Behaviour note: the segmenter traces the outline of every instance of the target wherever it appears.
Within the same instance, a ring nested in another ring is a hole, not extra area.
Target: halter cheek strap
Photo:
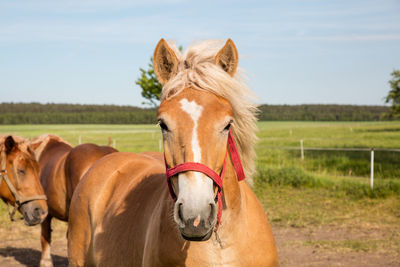
[[[234,167],[237,177],[238,181],[241,181],[245,179],[245,176],[242,164],[240,157],[235,141],[231,132],[232,131],[229,131],[228,142],[228,146],[231,158],[232,163]]]
[[[28,197],[24,197],[18,194],[17,190],[16,189],[7,175],[6,164],[6,153],[3,151],[1,154],[1,160],[2,162],[0,172],[0,186],[3,180],[6,182],[6,183],[10,191],[14,197],[15,198],[14,209],[10,212],[9,208],[8,211],[11,221],[14,221],[14,216],[18,208],[19,208],[24,204],[31,201],[36,200],[47,200],[47,197],[44,195],[39,195]],[[8,207],[8,203],[6,203],[7,205],[7,209]]]
[[[167,183],[169,192],[174,201],[176,201],[177,197],[174,192],[171,183],[170,178],[177,174],[188,171],[195,171],[200,172],[206,175],[214,181],[218,188],[217,197],[218,207],[217,220],[217,224],[214,230],[216,233],[218,227],[221,223],[222,209],[222,199],[223,179],[225,170],[227,155],[226,153],[222,169],[220,176],[213,170],[207,166],[201,163],[193,162],[188,162],[182,163],[172,168],[168,168],[167,164],[165,159]],[[238,181],[245,179],[243,168],[237,148],[231,131],[229,131],[228,138],[228,145],[229,151],[233,165],[234,166]]]

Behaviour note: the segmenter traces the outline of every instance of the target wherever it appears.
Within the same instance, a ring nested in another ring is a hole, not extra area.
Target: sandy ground
[[[400,252],[396,252],[383,250],[377,250],[373,252],[358,251],[353,249],[337,248],[327,248],[320,245],[318,241],[335,241],[352,240],[375,239],[383,239],[390,238],[390,231],[382,231],[378,229],[341,229],[333,227],[326,227],[317,229],[278,227],[274,227],[273,229],[278,249],[280,264],[282,266],[400,266]],[[40,226],[28,227],[21,222],[16,222],[0,229],[0,267],[17,266],[38,266],[40,259],[40,243],[39,239],[40,231]],[[59,222],[54,223],[52,254],[54,266],[68,266],[66,245],[67,241],[65,236],[66,230],[66,224]]]

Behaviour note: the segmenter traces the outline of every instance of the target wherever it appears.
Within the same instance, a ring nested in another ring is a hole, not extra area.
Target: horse
[[[39,167],[32,150],[25,138],[9,136],[3,137],[0,136],[0,160],[1,164],[0,175],[0,197],[6,204],[14,206],[13,211],[9,211],[10,219],[14,222],[14,215],[17,210],[23,215],[24,223],[29,226],[37,225],[43,221],[47,215],[48,209],[44,192],[39,179]]]
[[[40,166],[40,179],[48,199],[49,213],[41,225],[41,242],[42,252],[40,266],[52,266],[50,249],[51,241],[51,221],[53,217],[63,221],[68,221],[69,206],[74,190],[82,177],[95,161],[107,154],[118,151],[116,149],[106,146],[100,146],[93,144],[83,144],[73,147],[67,142],[58,136],[52,135],[43,135],[30,142],[34,150]]]
[[[278,259],[274,238],[264,210],[248,184],[243,180],[245,176],[251,184],[251,175],[255,172],[254,157],[257,106],[253,102],[253,95],[237,71],[238,53],[233,41],[229,39],[224,45],[215,41],[207,41],[191,45],[183,55],[173,46],[161,39],[155,49],[153,59],[155,73],[163,86],[158,114],[158,123],[163,134],[164,155],[155,152],[138,154],[123,152],[110,154],[97,161],[85,175],[76,189],[71,201],[68,235],[68,254],[70,266],[278,266]]]

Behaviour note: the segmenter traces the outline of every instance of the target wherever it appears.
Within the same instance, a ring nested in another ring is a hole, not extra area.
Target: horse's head
[[[0,194],[3,200],[10,204],[15,206],[23,215],[25,224],[30,225],[35,225],[41,223],[46,217],[48,212],[48,208],[44,191],[39,178],[39,167],[32,151],[26,141],[21,138],[17,138],[10,136],[8,136],[0,140],[1,167],[0,182]]]
[[[161,103],[158,112],[158,119],[163,135],[165,160],[168,167],[173,167],[186,162],[202,163],[219,175],[221,173],[227,152],[227,141],[230,127],[234,120],[233,111],[230,103],[224,98],[207,90],[198,90],[201,85],[192,83],[194,79],[200,83],[210,72],[227,80],[232,79],[237,67],[238,57],[234,43],[229,39],[223,48],[202,62],[198,62],[188,54],[183,59],[179,59],[179,54],[171,49],[163,39],[158,44],[154,53],[154,69],[160,82],[164,85],[164,89],[172,83],[185,83],[182,90],[175,92],[171,90]],[[209,176],[197,171],[186,171],[178,174],[171,178],[171,182],[173,193],[176,197],[174,209],[174,219],[183,237],[189,240],[207,240],[211,235],[217,220],[217,186]],[[187,75],[197,75],[197,78],[185,80]]]

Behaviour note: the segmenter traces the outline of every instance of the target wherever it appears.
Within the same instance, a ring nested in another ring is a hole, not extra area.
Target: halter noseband
[[[9,208],[8,211],[11,221],[14,221],[14,216],[17,210],[18,209],[24,204],[31,201],[38,200],[47,200],[47,199],[46,195],[39,195],[28,197],[24,197],[19,194],[18,193],[16,189],[7,175],[6,164],[6,154],[4,150],[1,154],[1,159],[2,163],[0,171],[0,186],[3,180],[6,182],[6,183],[10,191],[14,197],[15,198],[14,209],[10,212]],[[8,203],[6,203],[7,205],[7,209],[8,207]]]
[[[228,152],[227,150],[225,157],[222,169],[220,176],[213,170],[207,166],[201,163],[193,162],[188,162],[182,163],[169,169],[165,160],[167,183],[169,192],[174,201],[176,201],[177,197],[173,191],[170,179],[175,175],[183,172],[190,171],[195,171],[200,172],[206,175],[214,181],[218,188],[217,197],[218,205],[217,222],[216,226],[214,230],[216,233],[218,227],[221,223],[222,209],[222,199],[223,179],[225,171],[226,161]],[[228,139],[228,147],[231,158],[237,176],[238,182],[245,179],[243,168],[237,148],[231,130],[229,130]]]

